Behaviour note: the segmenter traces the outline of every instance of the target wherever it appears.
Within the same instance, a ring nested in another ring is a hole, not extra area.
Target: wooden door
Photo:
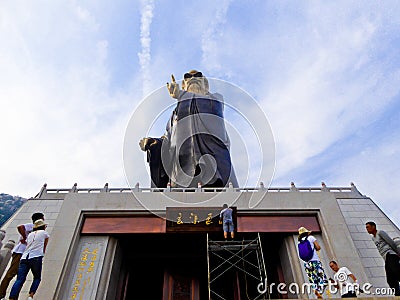
[[[178,274],[174,274],[167,271],[166,270],[164,274],[163,295],[163,300],[200,300],[199,282],[197,279],[187,276],[183,276]]]

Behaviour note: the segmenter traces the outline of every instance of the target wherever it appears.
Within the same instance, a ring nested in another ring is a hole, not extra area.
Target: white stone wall
[[[366,232],[365,223],[369,221],[374,221],[377,225],[377,229],[386,231],[392,238],[395,237],[400,236],[400,231],[370,198],[361,198],[357,199],[339,199],[337,200],[351,235],[353,242],[356,247],[364,267],[366,273],[373,287],[387,287],[384,265],[384,260],[380,255],[370,235]]]

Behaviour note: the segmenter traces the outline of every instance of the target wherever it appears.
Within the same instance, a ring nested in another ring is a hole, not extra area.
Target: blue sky
[[[136,108],[151,92],[165,86],[172,72],[178,80],[189,69],[197,68],[210,77],[227,81],[243,89],[256,100],[265,113],[275,139],[276,166],[272,187],[288,187],[293,180],[298,187],[319,186],[322,180],[329,186],[349,186],[353,181],[361,192],[371,197],[396,223],[400,225],[400,184],[399,140],[400,122],[400,3],[396,1],[336,1],[331,3],[324,1],[157,1],[61,1],[2,1],[0,5],[0,102],[1,106],[0,133],[3,142],[0,148],[0,192],[27,197],[34,196],[46,181],[50,187],[71,187],[75,181],[81,187],[101,187],[106,181],[113,187],[126,186],[122,154],[126,127]],[[131,151],[137,162],[137,180],[143,186],[149,185],[144,155],[138,148]],[[241,172],[241,152],[235,151],[233,162]],[[171,99],[165,99],[168,105],[174,104]],[[238,139],[246,140],[243,133]],[[257,185],[250,180],[247,185]]]

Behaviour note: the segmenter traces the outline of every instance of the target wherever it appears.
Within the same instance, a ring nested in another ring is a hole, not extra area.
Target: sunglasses
[[[198,72],[194,74],[186,73],[184,75],[184,79],[188,79],[194,77],[203,77],[203,76],[202,72]]]

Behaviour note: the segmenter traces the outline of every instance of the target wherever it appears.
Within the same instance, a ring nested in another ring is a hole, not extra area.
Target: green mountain
[[[0,228],[28,199],[23,198],[19,196],[12,196],[7,194],[1,193],[0,194]]]

